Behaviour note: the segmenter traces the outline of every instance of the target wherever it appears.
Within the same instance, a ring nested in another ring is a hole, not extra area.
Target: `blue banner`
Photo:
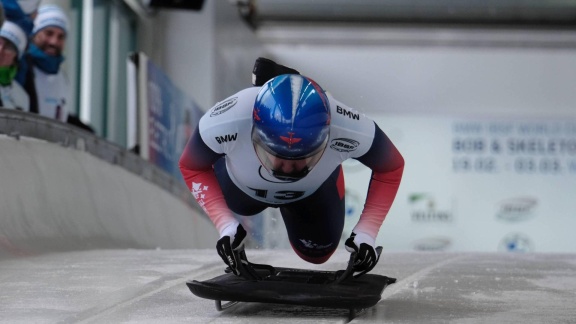
[[[172,82],[158,67],[148,60],[147,67],[147,81],[146,88],[148,108],[148,143],[149,161],[158,166],[178,179],[182,179],[178,166],[178,161],[188,139],[197,125],[202,112],[195,102],[176,86]]]

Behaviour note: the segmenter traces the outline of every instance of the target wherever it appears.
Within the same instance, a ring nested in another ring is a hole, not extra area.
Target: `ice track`
[[[201,299],[191,294],[184,283],[190,279],[205,280],[223,272],[223,265],[213,250],[96,250],[92,251],[65,252],[0,260],[0,322],[5,323],[345,323],[348,311],[344,310],[267,304],[242,303],[221,312],[216,311],[213,301]],[[397,278],[398,282],[385,290],[382,299],[376,306],[357,317],[353,323],[576,323],[576,256],[565,254],[473,254],[425,253],[390,254],[384,253],[374,272]],[[338,251],[327,264],[313,266],[299,260],[291,251],[247,250],[248,257],[255,263],[268,263],[277,266],[335,270],[345,267],[348,255],[345,251]]]

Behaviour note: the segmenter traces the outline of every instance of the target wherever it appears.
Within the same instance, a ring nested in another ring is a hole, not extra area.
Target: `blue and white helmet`
[[[253,113],[252,139],[256,153],[261,163],[271,175],[284,180],[298,180],[307,175],[320,159],[327,145],[330,126],[330,106],[324,90],[314,81],[307,77],[295,74],[284,74],[271,79],[262,86],[256,98]]]

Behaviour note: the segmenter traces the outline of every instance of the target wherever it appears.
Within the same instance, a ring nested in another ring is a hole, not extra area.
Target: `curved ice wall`
[[[185,186],[132,153],[92,135],[64,124],[36,116],[0,109],[0,257],[31,255],[48,252],[88,249],[119,248],[212,248],[217,234],[207,217],[194,204]]]

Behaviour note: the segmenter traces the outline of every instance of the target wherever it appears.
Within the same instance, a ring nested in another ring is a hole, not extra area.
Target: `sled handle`
[[[264,270],[269,272],[269,275],[273,275],[276,273],[276,269],[272,266],[264,264],[259,264],[253,263],[247,260],[247,257],[244,249],[237,251],[232,251],[236,255],[236,259],[240,261],[239,270],[240,274],[238,275],[245,279],[250,280],[262,280],[263,278],[258,272],[257,270]]]
[[[245,279],[252,280],[260,280],[262,279],[254,269],[251,265],[249,261],[247,259],[246,254],[244,249],[242,249],[238,251],[233,251],[234,254],[236,254],[236,259],[241,261],[240,262],[238,269],[240,273],[240,276],[244,277]]]
[[[355,270],[354,269],[354,261],[357,254],[356,252],[351,252],[347,267],[345,270],[341,270],[342,274],[338,277],[336,279],[332,284],[338,284],[350,278],[350,277],[357,278],[369,272],[375,267],[378,262],[383,249],[384,248],[381,246],[376,247],[377,259],[373,266],[355,275],[354,274]]]
[[[334,284],[338,284],[349,278],[354,272],[353,266],[355,257],[357,253],[355,252],[351,252],[347,267],[345,270],[341,270],[342,274],[336,278],[336,280],[332,283]]]

